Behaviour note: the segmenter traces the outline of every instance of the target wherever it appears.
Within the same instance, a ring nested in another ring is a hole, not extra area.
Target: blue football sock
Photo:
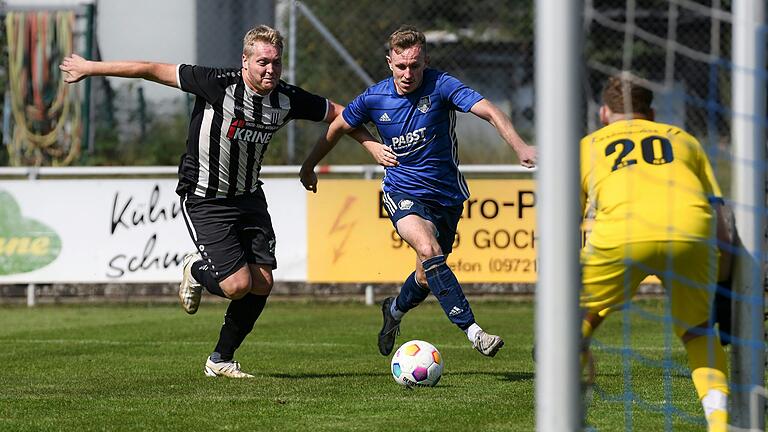
[[[402,286],[398,295],[395,300],[397,310],[398,310],[404,313],[414,308],[424,301],[429,294],[430,290],[421,286],[416,279],[415,272],[412,272],[405,281]]]
[[[430,291],[434,294],[450,321],[457,325],[460,329],[465,330],[469,328],[475,321],[472,311],[459,283],[451,269],[447,266],[445,256],[441,255],[426,259],[422,264],[425,270]]]

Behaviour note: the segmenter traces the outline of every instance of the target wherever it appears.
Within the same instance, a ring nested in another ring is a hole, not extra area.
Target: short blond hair
[[[260,25],[249,30],[245,35],[243,41],[243,54],[250,56],[253,51],[253,47],[256,42],[261,42],[270,44],[276,47],[282,52],[283,48],[283,36],[277,30],[266,25]]]
[[[399,53],[406,49],[416,46],[421,46],[422,50],[426,52],[426,40],[425,35],[414,26],[408,25],[402,25],[390,35],[388,42],[390,51],[393,51]]]

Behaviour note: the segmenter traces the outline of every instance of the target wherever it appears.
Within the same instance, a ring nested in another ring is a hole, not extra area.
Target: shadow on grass
[[[266,376],[274,378],[287,379],[314,379],[356,377],[376,377],[387,376],[390,374],[377,372],[332,372],[330,373],[282,373],[264,374],[261,376]]]
[[[495,374],[502,376],[504,380],[514,382],[532,381],[535,377],[534,373],[528,372],[513,372],[509,373]]]
[[[388,373],[372,372],[331,372],[329,373],[276,373],[262,375],[274,378],[285,379],[314,379],[337,378],[372,377],[390,376]],[[528,372],[502,372],[463,371],[459,372],[453,372],[447,375],[465,376],[463,375],[495,376],[504,381],[519,382],[533,380],[535,374]]]

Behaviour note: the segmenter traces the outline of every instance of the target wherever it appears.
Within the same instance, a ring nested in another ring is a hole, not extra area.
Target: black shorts
[[[234,273],[247,263],[271,266],[276,269],[275,245],[276,240],[263,190],[259,189],[253,193],[225,198],[206,198],[193,195],[181,195],[182,210],[187,227],[198,251],[209,264],[214,275],[219,282]]]

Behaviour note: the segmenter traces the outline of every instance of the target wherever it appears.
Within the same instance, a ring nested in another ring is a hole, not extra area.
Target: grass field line
[[[631,348],[632,351],[645,352],[663,352],[667,350],[667,348],[660,346],[655,345],[643,346],[637,346],[633,345]],[[685,353],[684,347],[674,347],[668,349],[670,353],[678,354]],[[611,353],[609,349],[603,348],[591,347],[592,351],[598,353]],[[613,354],[619,355],[619,353],[614,352]]]
[[[136,340],[130,341],[107,340],[103,339],[6,339],[0,338],[2,342],[17,344],[69,344],[92,345],[133,346],[187,346],[210,345],[211,341],[156,341],[146,340],[140,341]],[[311,348],[318,347],[330,348],[345,347],[356,347],[360,344],[329,342],[290,342],[290,346]],[[656,353],[657,352],[663,352],[666,348],[658,346],[633,346],[631,351]],[[247,343],[259,346],[285,346],[286,341],[275,342],[254,340]],[[440,347],[454,349],[474,349],[468,342],[467,344],[440,344]],[[669,350],[673,353],[685,353],[683,348],[676,347]],[[595,353],[606,353],[607,350],[599,348],[592,348]]]
[[[3,343],[24,344],[68,344],[93,345],[130,346],[187,346],[210,345],[211,341],[152,341],[148,340],[142,341],[124,341],[97,339],[0,339]],[[323,348],[354,347],[359,347],[360,344],[325,342],[289,342],[292,347]],[[283,347],[287,345],[285,341],[277,342],[263,341],[248,341],[248,345]],[[472,345],[466,344],[457,345],[455,344],[442,344],[441,347],[455,349],[460,348],[473,349]]]
[[[171,345],[186,346],[210,345],[212,341],[125,341],[94,339],[4,339],[0,338],[0,341],[18,344],[61,344],[100,345],[127,346],[167,346]],[[354,344],[332,343],[317,343],[293,342],[291,346],[310,347],[341,347],[345,346],[350,347],[357,346]],[[268,346],[285,346],[285,342],[251,341],[249,344]]]

